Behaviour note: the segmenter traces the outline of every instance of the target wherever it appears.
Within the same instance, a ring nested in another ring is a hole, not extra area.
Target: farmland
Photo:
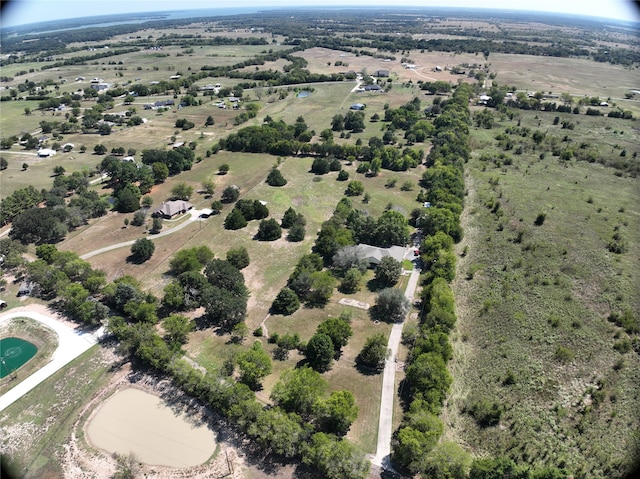
[[[445,450],[465,478],[502,457],[527,477],[626,477],[638,458],[640,270],[639,105],[636,49],[624,45],[638,36],[589,22],[581,48],[567,41],[577,31],[568,25],[505,18],[504,24],[462,14],[421,24],[413,15],[306,13],[294,21],[272,11],[254,19],[245,16],[145,25],[95,40],[81,29],[57,52],[14,50],[17,60],[3,65],[0,129],[2,133],[0,192],[3,203],[3,276],[10,307],[45,304],[83,327],[107,326],[112,336],[20,400],[0,415],[1,454],[30,477],[59,477],[77,469],[106,478],[123,463],[96,449],[84,435],[85,424],[106,396],[130,383],[200,412],[218,434],[216,451],[205,464],[182,472],[195,476],[225,469],[223,449],[242,477],[306,477],[314,468],[326,477],[344,477],[331,468],[348,467],[352,477],[380,477],[381,470],[366,460],[375,457],[383,374],[362,365],[361,351],[374,334],[388,338],[393,323],[377,313],[382,290],[376,267],[362,268],[352,291],[345,287],[347,272],[336,265],[336,253],[367,239],[420,250],[421,260],[402,262],[404,269],[421,268],[422,280],[414,301],[406,305],[403,340],[396,363],[391,464],[406,476],[428,477]],[[293,406],[282,395],[286,378],[313,373],[319,387],[313,407]],[[351,331],[323,368],[314,366],[312,345],[335,320]],[[445,388],[421,391],[411,382],[421,358],[438,356]],[[29,367],[36,368],[55,351],[55,339],[31,324],[1,331],[37,340],[41,351]],[[65,230],[58,238],[20,226],[25,213],[45,209]],[[294,210],[304,234],[298,242],[285,226],[277,239],[260,237],[267,219],[280,224]],[[453,324],[432,326],[437,295],[451,290]],[[195,211],[158,220],[150,213],[171,199],[188,199]],[[337,399],[352,397],[356,413],[342,430],[329,410]],[[266,209],[266,216],[232,228],[228,218],[248,203]],[[211,252],[206,261],[178,271],[175,255],[198,250]],[[273,302],[286,289],[300,300],[294,311],[277,311]],[[386,218],[401,218],[401,233],[388,242],[380,239]],[[38,198],[21,210],[9,201],[31,186]],[[513,50],[494,39],[501,33],[531,46],[529,53]],[[39,283],[33,298],[14,298],[23,279]],[[136,261],[131,244],[151,240],[150,257]],[[326,38],[310,27],[302,41],[300,26],[320,25],[329,18],[333,28]],[[601,61],[598,41],[611,34],[611,62]],[[238,269],[226,261],[237,250],[246,251],[249,263]],[[247,380],[247,365],[269,364],[256,382]],[[272,187],[266,179],[276,169],[287,182]],[[133,208],[124,206],[126,189],[138,192]],[[534,41],[532,30],[552,36],[557,43]],[[343,305],[343,298],[374,306],[369,310]],[[93,78],[109,85],[105,91],[90,93]],[[230,313],[230,293],[245,302]],[[56,149],[52,157],[39,157],[37,147]],[[347,119],[361,119],[361,126],[336,126]],[[434,254],[429,240],[447,237]],[[389,286],[404,291],[406,274]],[[88,201],[100,202],[101,208],[84,211]],[[318,299],[320,285],[329,285],[327,295]],[[71,102],[52,109],[43,102]],[[172,172],[157,174],[164,161]],[[462,25],[475,35],[460,35]]]

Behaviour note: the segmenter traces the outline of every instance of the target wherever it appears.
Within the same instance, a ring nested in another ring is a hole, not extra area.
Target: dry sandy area
[[[108,431],[114,427],[132,427],[131,431],[121,429],[121,444],[135,444],[134,452],[140,463],[139,477],[159,479],[178,478],[243,478],[247,468],[246,458],[241,451],[241,441],[225,422],[194,399],[189,397],[173,386],[170,381],[131,371],[128,363],[115,376],[109,385],[98,392],[84,407],[74,425],[71,437],[64,446],[62,465],[65,477],[77,479],[110,479],[116,471],[116,462],[111,453],[98,448],[109,447],[98,443],[98,439],[91,429],[102,413],[113,414],[109,419],[113,424],[103,425],[99,428]],[[127,454],[133,449],[126,446],[122,449],[110,449]],[[145,449],[155,449],[155,455],[147,456]],[[158,424],[143,423],[139,416],[145,416],[147,420]],[[155,459],[165,454],[160,463]],[[166,465],[172,459],[174,466]],[[199,427],[205,432],[196,432]],[[138,408],[145,408],[143,414]],[[104,440],[110,440],[105,433]]]
[[[183,414],[176,414],[159,396],[134,388],[129,388],[118,392],[102,405],[87,427],[88,440],[94,445],[111,453],[127,454],[132,453],[143,463],[151,465],[160,465],[176,467],[187,467],[199,465],[205,462],[215,451],[215,434],[203,424],[192,421]]]

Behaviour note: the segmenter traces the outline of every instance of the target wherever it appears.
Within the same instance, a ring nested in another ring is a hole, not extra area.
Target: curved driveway
[[[25,317],[32,319],[41,323],[53,330],[58,335],[58,346],[53,355],[51,361],[0,397],[0,412],[6,408],[53,374],[97,343],[104,331],[103,327],[92,333],[87,333],[71,328],[65,324],[47,315],[32,311],[26,307],[14,309],[0,316],[0,323],[16,318]]]
[[[210,209],[192,209],[187,213],[191,216],[188,220],[175,227],[159,233],[147,236],[148,239],[152,239],[162,237],[173,233],[185,227],[189,224],[199,219],[201,215],[210,215],[213,211]],[[111,245],[95,250],[80,256],[80,259],[87,259],[102,253],[123,247],[134,245],[135,240],[128,241]]]

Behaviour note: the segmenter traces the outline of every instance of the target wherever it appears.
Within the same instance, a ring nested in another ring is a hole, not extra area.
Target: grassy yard
[[[69,438],[73,424],[76,420],[82,407],[110,378],[109,363],[104,356],[104,350],[99,346],[95,346],[67,366],[39,385],[20,400],[4,410],[0,419],[0,426],[3,453],[11,458],[11,465],[20,477],[63,477],[62,463],[64,451],[62,446]]]
[[[620,349],[620,344],[629,340],[626,331],[607,321],[608,314],[628,310],[638,319],[640,304],[637,293],[640,249],[634,238],[640,237],[638,179],[613,175],[617,170],[583,162],[562,162],[548,153],[542,160],[536,151],[513,156],[513,164],[499,167],[478,159],[482,152],[497,152],[492,139],[499,129],[472,131],[475,153],[467,168],[468,199],[463,218],[465,237],[458,250],[467,247],[467,254],[459,262],[455,290],[459,318],[452,369],[454,381],[446,412],[446,437],[465,443],[474,454],[507,454],[517,461],[535,463],[547,462],[585,473],[588,477],[606,477],[632,459],[639,446],[634,432],[639,429],[637,384],[640,377],[640,360],[637,354]],[[613,128],[624,129],[623,139],[637,145],[637,133],[626,125],[599,119],[582,121],[571,136],[575,142],[591,138],[605,151]],[[480,398],[497,402],[504,411],[499,427],[480,428],[470,416],[461,412]],[[627,253],[612,254],[606,247],[617,227],[629,240]],[[521,115],[522,125],[549,124],[553,114]],[[540,225],[535,224],[541,213],[545,215]]]

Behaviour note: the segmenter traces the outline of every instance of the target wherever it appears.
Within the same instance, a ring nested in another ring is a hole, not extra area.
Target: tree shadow
[[[366,285],[367,289],[371,292],[376,292],[389,287],[386,285],[381,281],[375,278],[373,278],[368,281],[367,281]]]
[[[361,374],[365,376],[374,376],[382,374],[383,369],[372,368],[363,364],[360,362],[356,360],[355,364],[356,368],[357,371]]]

